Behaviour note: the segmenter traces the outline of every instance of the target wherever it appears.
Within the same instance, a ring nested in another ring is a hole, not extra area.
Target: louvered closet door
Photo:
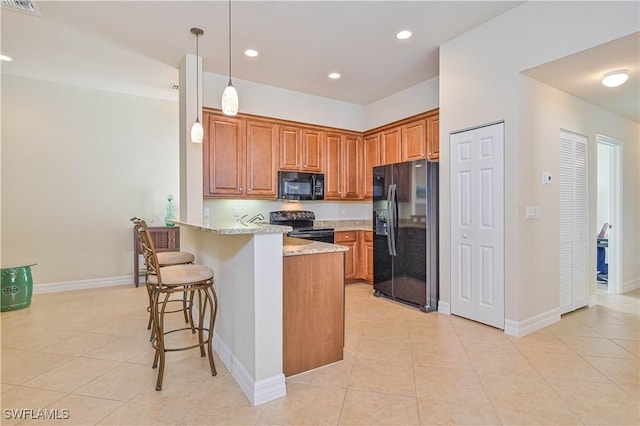
[[[559,305],[561,314],[575,310],[588,304],[588,250],[589,246],[588,217],[588,178],[587,137],[565,131],[561,131],[560,138],[560,174],[559,178],[560,208],[559,229],[560,233],[559,264]]]

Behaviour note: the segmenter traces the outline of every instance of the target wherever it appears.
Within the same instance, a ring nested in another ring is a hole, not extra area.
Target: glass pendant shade
[[[237,115],[238,111],[239,102],[238,95],[237,91],[230,80],[228,86],[224,90],[222,97],[222,110],[223,114],[233,116]]]
[[[198,118],[197,118],[193,125],[191,129],[191,139],[193,143],[202,143],[203,139],[203,127]]]

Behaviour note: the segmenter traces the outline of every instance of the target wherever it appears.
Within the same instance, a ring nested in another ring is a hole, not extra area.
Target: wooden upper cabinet
[[[381,132],[381,139],[380,143],[381,151],[381,164],[387,164],[395,163],[401,161],[401,127],[395,127]]]
[[[342,198],[356,200],[361,198],[359,189],[361,182],[362,169],[360,165],[361,161],[361,150],[362,138],[358,136],[346,135],[343,140],[343,148],[342,152],[343,156],[343,185]]]
[[[362,137],[349,134],[326,133],[325,138],[325,199],[357,200],[362,198],[359,189],[361,185],[361,175]]]
[[[341,192],[342,167],[341,163],[342,135],[330,133],[326,133],[325,138],[325,199],[340,199],[342,195]]]
[[[236,117],[228,117],[210,109],[205,109],[203,116],[204,137],[203,144],[203,197],[208,198],[240,198],[273,199],[277,198],[277,170],[301,171],[325,174],[325,200],[352,200],[371,199],[373,194],[372,170],[374,166],[427,158],[431,161],[439,161],[439,117],[437,109],[398,121],[373,130],[366,134],[346,130],[342,131],[330,128],[242,114]]]
[[[244,193],[244,153],[243,120],[234,118],[222,117],[205,112],[203,118],[204,126],[203,161],[203,197],[220,196],[238,196]]]
[[[322,144],[323,131],[311,129],[305,129],[298,127],[281,125],[279,128],[279,146],[280,150],[279,159],[279,168],[283,170],[318,172],[322,172],[322,159],[323,155]]]
[[[439,115],[436,115],[427,119],[427,158],[432,161],[439,161]]]
[[[380,150],[379,135],[378,133],[371,135],[364,138],[363,155],[363,168],[362,185],[361,190],[364,198],[368,199],[372,199],[373,195],[373,168],[381,164],[380,159]]]
[[[278,141],[275,123],[256,121],[246,121],[246,184],[247,182],[246,194],[259,197],[274,198],[277,196]]]
[[[280,169],[289,170],[297,170],[300,168],[300,164],[301,152],[300,154],[302,132],[299,128],[290,126],[279,126],[279,165]]]
[[[427,127],[426,120],[420,120],[402,126],[402,161],[407,161],[423,159],[427,157],[426,153],[427,149],[426,143],[427,139]]]
[[[302,133],[301,148],[300,150],[302,159],[301,166],[301,170],[312,172],[321,172],[323,167],[323,153],[322,144],[323,132],[317,130],[303,129]]]

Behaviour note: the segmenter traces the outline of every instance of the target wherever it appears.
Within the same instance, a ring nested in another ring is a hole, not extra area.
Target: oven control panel
[[[315,220],[315,215],[313,211],[293,210],[287,211],[278,211],[270,212],[270,219],[271,223],[278,222],[296,220]]]

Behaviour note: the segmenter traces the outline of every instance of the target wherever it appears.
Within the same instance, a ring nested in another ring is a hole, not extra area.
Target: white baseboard
[[[438,301],[438,313],[449,315],[451,314],[449,302],[442,301]]]
[[[33,286],[33,295],[59,292],[77,290],[124,285],[129,284],[133,286],[133,275],[122,276],[91,279],[38,284]]]
[[[623,287],[622,292],[625,293],[632,291],[638,288],[640,288],[640,278],[637,278],[623,283]]]
[[[286,386],[284,374],[273,376],[263,380],[255,381],[244,366],[233,354],[230,349],[220,338],[218,334],[214,332],[214,348],[245,394],[254,406],[282,397],[286,396]]]
[[[553,309],[522,321],[516,321],[505,319],[505,325],[504,332],[505,334],[517,337],[521,337],[541,329],[557,322],[561,319],[558,309]]]

